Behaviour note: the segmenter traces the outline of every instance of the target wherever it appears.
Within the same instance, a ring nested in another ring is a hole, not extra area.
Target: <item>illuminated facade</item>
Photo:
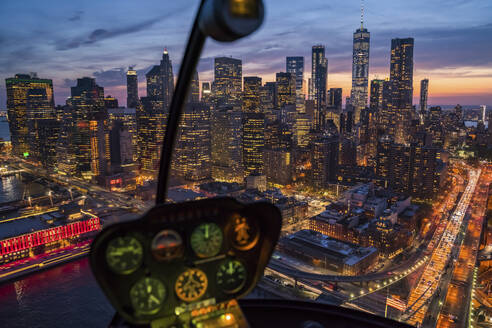
[[[29,141],[37,138],[35,131],[29,129],[29,120],[34,119],[52,119],[54,115],[54,105],[52,80],[44,79],[39,79],[34,73],[33,76],[22,74],[16,74],[15,77],[6,79],[7,99],[7,109],[12,148],[12,153],[16,156],[30,157],[29,156],[35,144],[30,148]]]
[[[323,106],[326,105],[326,94],[328,73],[328,61],[325,56],[325,47],[321,45],[316,45],[312,47],[312,75],[311,79],[312,87],[311,93],[313,97],[315,109],[314,129],[317,130],[321,129],[321,114]]]
[[[369,60],[370,38],[370,34],[367,29],[364,28],[361,20],[361,27],[355,31],[353,35],[352,81],[351,98],[351,104],[354,109],[354,116],[356,125],[359,122],[360,114],[367,106],[368,90]]]
[[[280,149],[266,149],[265,152],[265,174],[267,178],[268,183],[272,184],[276,186],[284,186],[290,184],[292,181],[293,167],[293,163],[292,152],[288,150]]]
[[[295,56],[293,57],[286,57],[286,72],[289,73],[294,74],[295,78],[296,98],[296,111],[299,113],[305,113],[304,101],[303,86],[304,79],[303,75],[304,71],[304,57],[300,56]]]
[[[138,143],[138,151],[139,167],[142,174],[149,177],[155,177],[158,172],[162,142],[164,137],[165,130],[167,119],[167,111],[164,106],[164,102],[160,99],[155,97],[142,97],[139,105],[136,110],[137,139]]]
[[[370,93],[370,108],[375,110],[377,114],[382,108],[383,104],[383,86],[384,80],[378,79],[373,79],[375,80],[371,80]]]
[[[245,77],[244,80],[243,103],[242,108],[243,115],[242,119],[243,125],[243,155],[244,173],[246,176],[253,173],[262,174],[264,163],[263,152],[265,144],[265,115],[262,111],[260,100],[261,78],[257,77]]]
[[[91,130],[91,121],[98,120],[102,120],[107,123],[107,112],[105,108],[104,97],[104,88],[98,86],[93,78],[85,77],[77,80],[77,85],[71,88],[71,97],[67,99],[68,110],[72,112],[73,125],[72,140],[72,146],[74,147],[77,167],[77,174],[87,179],[91,179],[94,175],[94,171],[93,158],[99,158],[99,154],[91,153],[96,150],[94,143],[95,139],[91,139],[93,133]]]
[[[167,50],[165,49],[161,60],[160,65],[154,65],[150,71],[146,73],[147,87],[147,96],[158,101],[161,101],[166,111],[168,109],[171,101],[174,90],[174,77],[173,73],[172,64]]]
[[[384,187],[389,188],[397,192],[403,193],[419,199],[432,199],[438,191],[440,180],[441,165],[439,161],[439,152],[437,148],[415,143],[408,145],[394,143],[390,136],[381,137],[378,147],[376,162],[376,175],[384,181]]]
[[[205,103],[210,103],[211,93],[211,91],[210,82],[203,82],[202,84],[201,97],[201,101]]]
[[[280,72],[276,74],[276,104],[277,108],[281,108],[287,105],[296,105],[296,84],[295,75],[291,73]]]
[[[263,153],[265,145],[265,115],[260,112],[245,112],[243,115],[243,153],[244,173],[246,176],[253,173],[263,173],[264,162]]]
[[[110,144],[110,139],[108,125],[109,127],[108,116],[104,113],[100,113],[100,115],[96,115],[89,121],[90,139],[90,146],[91,162],[90,160],[91,170],[93,175],[99,183],[103,183],[105,176],[111,173]]]
[[[210,178],[211,174],[211,166],[210,109],[210,105],[194,102],[190,102],[185,105],[182,115],[173,158],[172,169],[178,177],[191,181],[197,181]]]
[[[391,46],[390,78],[391,88],[390,102],[393,113],[393,122],[396,122],[394,136],[397,143],[409,142],[409,137],[406,126],[411,117],[413,92],[413,58],[414,38],[396,39],[392,39]]]
[[[262,86],[262,78],[254,76],[250,76],[248,77],[244,77],[244,87],[242,99],[243,100],[242,109],[243,113],[250,112],[250,113],[255,112],[261,112],[260,101],[260,90]]]
[[[211,147],[212,169],[212,178],[218,181],[243,183],[244,177],[242,146],[242,117],[240,108],[232,106],[226,106],[213,109],[211,116]]]
[[[127,78],[127,108],[136,108],[139,100],[138,95],[138,79],[137,72],[132,68],[134,67],[130,67],[126,74]]]
[[[425,114],[427,110],[428,93],[429,81],[428,79],[422,79],[420,85],[420,112],[421,114]]]
[[[75,222],[55,227],[37,231],[5,239],[0,241],[1,248],[0,251],[0,262],[3,263],[29,256],[33,253],[40,253],[44,248],[59,244],[64,241],[69,242],[73,240],[77,241],[79,237],[89,234],[89,233],[99,231],[101,227],[99,218],[91,218],[89,219]]]
[[[322,189],[328,187],[328,183],[335,182],[338,169],[339,157],[339,139],[338,135],[323,135],[312,141],[311,148],[312,146],[311,155],[311,186],[317,189]]]
[[[242,91],[242,62],[241,60],[228,57],[216,57],[214,63],[214,80],[212,84],[212,92],[215,103],[219,105],[226,104],[236,104],[241,101]]]

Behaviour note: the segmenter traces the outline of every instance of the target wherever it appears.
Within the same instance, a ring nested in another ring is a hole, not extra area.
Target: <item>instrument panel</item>
[[[225,197],[175,204],[159,205],[151,209],[138,220],[111,225],[102,231],[93,242],[90,255],[91,268],[99,284],[112,304],[123,318],[132,324],[143,324],[164,318],[170,323],[179,322],[181,313],[190,311],[204,305],[216,304],[229,301],[247,294],[254,288],[270,258],[280,233],[282,220],[279,210],[270,203],[262,202],[244,205],[229,197]]]

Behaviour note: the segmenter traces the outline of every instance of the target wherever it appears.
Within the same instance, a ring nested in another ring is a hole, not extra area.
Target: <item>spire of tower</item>
[[[361,0],[361,30],[363,29],[363,25],[364,11],[364,0]]]

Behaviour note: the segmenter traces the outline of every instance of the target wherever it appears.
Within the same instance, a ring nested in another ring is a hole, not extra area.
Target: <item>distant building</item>
[[[311,142],[311,184],[313,188],[320,189],[327,188],[330,183],[334,183],[336,180],[339,158],[339,139],[338,135],[325,135],[319,137]]]
[[[119,107],[118,100],[118,99],[110,95],[109,95],[104,98],[105,108],[108,109],[112,109],[117,108]]]
[[[409,141],[409,137],[407,132],[406,125],[409,122],[412,109],[413,89],[413,58],[414,38],[400,39],[392,39],[391,46],[390,83],[391,81],[391,107],[393,111],[393,122],[396,122],[395,133],[394,137],[396,142],[401,143]]]
[[[296,56],[294,57],[286,57],[286,72],[289,73],[294,74],[296,82],[296,111],[299,113],[305,113],[304,102],[303,86],[304,78],[303,74],[304,72],[304,57],[300,56]]]
[[[211,92],[210,82],[203,82],[202,85],[201,97],[201,101],[205,103],[209,103],[210,102]]]
[[[175,175],[189,181],[200,181],[211,177],[211,152],[210,105],[198,102],[191,102],[186,104],[182,116],[178,135],[177,137],[175,150],[173,158],[172,169]]]
[[[266,149],[264,155],[265,153],[265,174],[267,178],[267,182],[274,185],[279,186],[284,186],[288,185],[292,182],[293,166],[293,160],[291,151],[282,149]]]
[[[242,98],[243,100],[242,109],[243,113],[252,112],[262,112],[260,102],[260,92],[262,85],[262,78],[255,76],[244,77],[244,89]]]
[[[224,106],[214,109],[211,115],[211,148],[212,170],[212,178],[218,181],[243,183],[244,179],[243,154],[242,147],[242,117],[240,108],[233,106]]]
[[[243,156],[244,172],[246,176],[252,173],[263,173],[264,167],[265,130],[265,115],[260,112],[244,112],[242,117],[243,127],[243,137],[242,141],[243,145]]]
[[[377,114],[382,108],[383,106],[383,88],[384,80],[378,79],[373,79],[375,80],[371,80],[370,95],[370,108],[375,110]]]
[[[110,155],[102,151],[109,150],[109,141],[106,148],[106,138],[108,130],[108,114],[105,106],[104,97],[104,88],[97,85],[95,79],[86,77],[77,80],[77,85],[71,88],[71,97],[67,99],[68,110],[72,112],[72,123],[66,122],[73,125],[72,144],[75,153],[77,168],[77,174],[89,180],[98,175],[106,173],[107,163],[98,162],[105,160]],[[97,138],[98,144],[93,143]]]
[[[278,247],[280,251],[305,261],[316,267],[323,268],[342,275],[360,275],[366,272],[371,268],[376,265],[378,258],[378,250],[374,247],[363,247],[336,240],[313,230],[302,230],[279,240]]]
[[[355,124],[359,123],[360,113],[367,107],[368,89],[369,61],[370,38],[370,34],[367,29],[364,29],[362,19],[360,28],[355,31],[353,35],[352,81],[351,100],[351,104],[354,108]]]
[[[296,105],[296,82],[294,73],[278,72],[280,73],[276,73],[276,105],[279,109],[287,105]]]
[[[316,45],[312,47],[312,92],[314,103],[315,114],[314,125],[314,129],[317,130],[321,129],[321,115],[322,109],[326,104],[326,94],[328,74],[328,61],[325,56],[325,47],[321,45]]]
[[[214,80],[212,84],[212,93],[214,101],[217,105],[228,104],[237,104],[240,102],[242,93],[242,62],[241,60],[228,57],[217,57],[214,61]]]
[[[342,111],[342,88],[330,88],[328,92],[329,95],[328,100],[328,106],[338,111]]]
[[[16,74],[15,77],[6,79],[7,99],[7,109],[12,148],[12,152],[15,156],[24,157],[30,157],[31,153],[35,152],[35,144],[32,143],[37,139],[37,132],[30,129],[28,125],[30,120],[37,119],[51,119],[55,118],[54,110],[53,87],[52,80],[39,78],[35,75]]]
[[[139,99],[138,94],[138,78],[136,70],[133,69],[133,67],[129,67],[129,68],[126,75],[127,77],[127,107],[130,108],[136,108],[138,104]]]
[[[386,136],[379,141],[376,162],[376,175],[382,178],[385,183],[385,187],[390,188],[395,191],[421,199],[432,199],[436,194],[440,185],[441,175],[445,173],[445,168],[439,160],[439,152],[437,148],[414,143],[407,145],[394,143],[390,137]]]
[[[428,90],[429,84],[429,80],[427,79],[422,79],[420,85],[420,112],[421,114],[425,114],[427,110]]]

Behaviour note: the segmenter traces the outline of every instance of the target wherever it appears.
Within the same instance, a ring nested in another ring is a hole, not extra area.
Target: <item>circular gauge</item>
[[[166,297],[166,291],[165,287],[161,281],[157,279],[149,277],[145,277],[136,282],[130,290],[130,297],[131,303],[137,314],[143,314],[148,315],[157,313],[160,309]]]
[[[194,229],[191,235],[190,241],[191,247],[198,257],[206,258],[207,257],[211,257],[217,255],[220,251],[223,239],[223,235],[221,229],[217,224],[213,223],[202,223]]]
[[[245,284],[247,275],[245,266],[241,262],[237,260],[228,259],[223,262],[219,267],[216,276],[217,285],[226,293],[235,293],[239,291]]]
[[[232,224],[232,243],[234,247],[240,250],[246,250],[250,249],[255,246],[259,238],[259,233],[257,225],[253,220],[243,216],[234,216]]]
[[[179,275],[175,284],[175,291],[178,297],[182,300],[186,302],[192,302],[197,300],[204,295],[207,289],[208,285],[208,280],[206,275],[201,269],[191,268],[193,269],[188,269]]]
[[[138,269],[142,262],[143,258],[143,248],[141,243],[134,237],[128,236],[118,237],[110,241],[106,249],[106,260],[109,267],[112,271],[118,274],[129,274]]]
[[[181,236],[177,232],[173,230],[163,230],[156,235],[153,239],[151,245],[151,250],[154,257],[155,258],[160,261],[168,261],[182,256],[184,252],[184,248]]]

